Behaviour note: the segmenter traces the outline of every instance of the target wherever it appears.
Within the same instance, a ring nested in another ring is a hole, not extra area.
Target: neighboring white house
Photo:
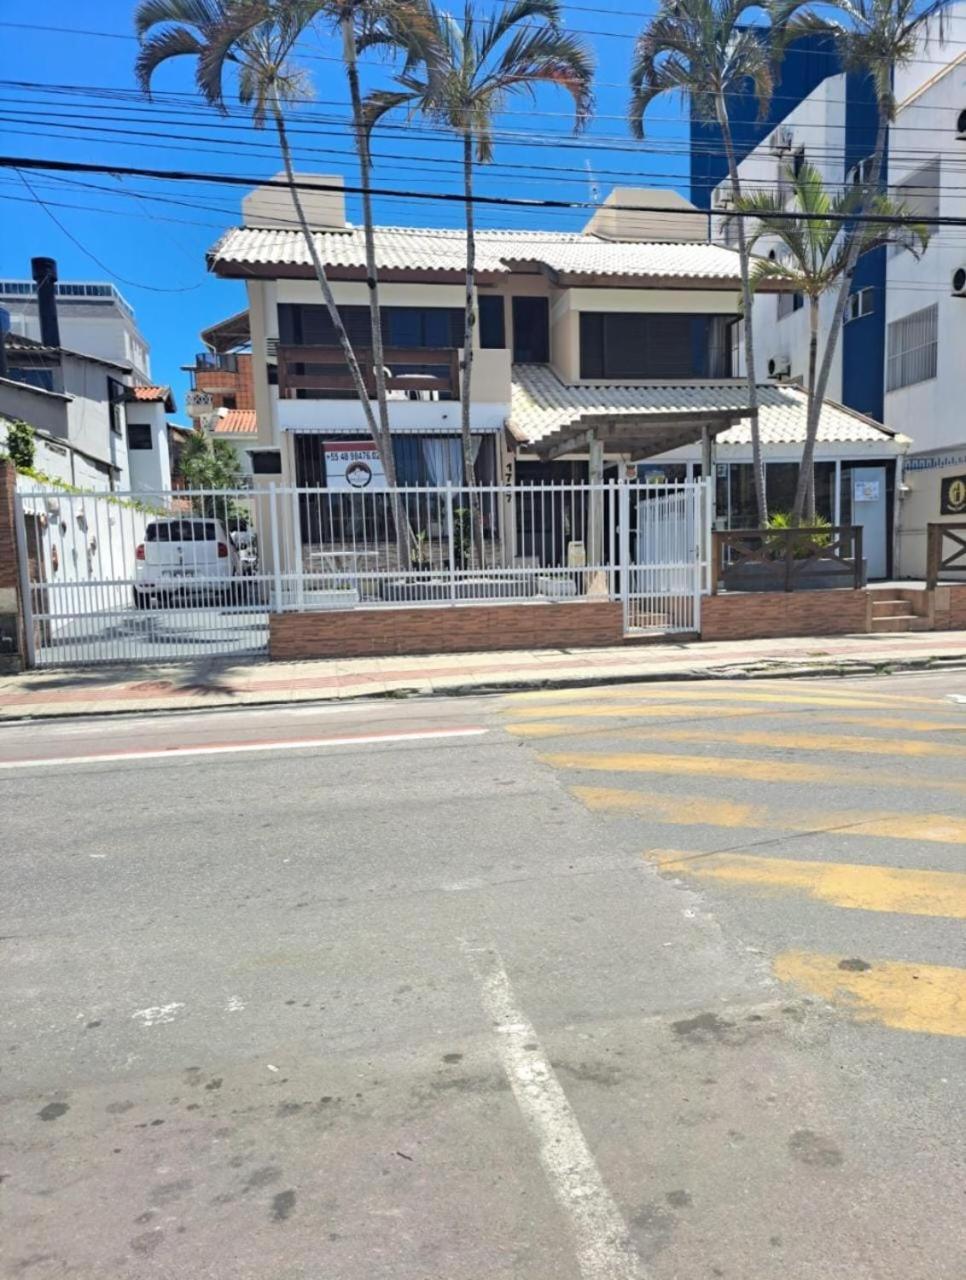
[[[860,384],[865,381],[886,425],[912,438],[912,454],[961,445],[966,439],[962,410],[966,397],[966,259],[961,226],[934,226],[927,250],[918,259],[897,244],[883,250],[884,268],[866,280],[857,272],[827,391],[829,398],[854,404],[863,400]],[[906,203],[927,225],[933,217],[966,217],[966,189],[960,176],[966,152],[966,4],[962,0],[946,10],[946,43],[939,43],[937,21],[927,26],[915,59],[895,73],[897,117],[889,132],[886,172],[890,194]],[[828,78],[791,110],[762,143],[739,164],[739,171],[746,193],[787,185],[786,169],[807,160],[833,188],[864,176],[863,157],[856,155],[855,103],[860,87],[842,73]],[[763,372],[802,382],[807,375],[808,343],[807,314],[801,300],[786,296],[757,298],[754,311],[756,361]],[[735,243],[736,229],[721,216],[730,206],[730,183],[721,183],[713,194],[713,237],[720,243]],[[832,292],[823,300],[820,342],[824,347],[835,301]],[[776,241],[763,239],[755,246],[758,252],[780,251]],[[743,370],[743,352],[736,349],[735,372]],[[878,325],[880,338],[864,342],[861,330],[869,337]],[[843,359],[849,375],[843,380]]]
[[[113,284],[104,282],[59,281],[54,285],[62,341],[64,346],[109,360],[129,370],[138,381],[150,381],[150,347],[140,330],[133,309]],[[37,296],[37,286],[33,280],[3,278],[0,282],[0,307],[9,314],[11,331],[17,335],[40,340],[42,335]]]
[[[65,451],[56,475],[80,487],[123,490],[128,487],[129,471],[126,432],[126,400],[128,389],[122,379],[128,371],[113,362],[60,347],[53,347],[9,333],[4,341],[9,375],[0,381],[0,418],[26,421]]]
[[[168,417],[176,408],[171,388],[166,386],[134,386],[126,390],[126,435],[130,474],[130,488],[136,491],[157,493],[172,488],[172,462]]]

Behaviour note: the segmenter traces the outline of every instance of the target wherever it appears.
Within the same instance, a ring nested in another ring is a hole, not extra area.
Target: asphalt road
[[[966,1272],[964,1082],[966,1062],[966,678],[947,674],[889,680],[623,686],[577,692],[24,725],[0,728],[3,1000],[0,1040],[2,1275],[16,1277],[410,1280],[960,1280]]]

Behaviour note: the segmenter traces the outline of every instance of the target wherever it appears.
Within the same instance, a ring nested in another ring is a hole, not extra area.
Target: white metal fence
[[[560,600],[621,602],[627,632],[696,632],[709,555],[710,504],[708,486],[696,482],[677,485],[623,483],[414,488],[366,491],[270,486],[255,489],[81,494],[48,489],[25,490],[18,497],[23,586],[29,603],[28,660],[40,666],[261,654],[266,651],[271,612]]]

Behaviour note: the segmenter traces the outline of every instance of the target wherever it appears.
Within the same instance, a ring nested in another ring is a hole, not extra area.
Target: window
[[[123,405],[125,400],[126,390],[125,385],[113,377],[107,377],[107,394],[109,418],[111,429],[117,434],[121,434],[123,426]]]
[[[228,394],[226,393],[221,395],[221,407],[232,410],[237,409],[237,396],[234,394]]]
[[[462,308],[383,306],[381,312],[384,345],[389,346],[459,348],[463,342],[464,314]],[[299,345],[336,347],[340,344],[326,307],[320,305],[279,304],[279,342],[283,345]],[[370,313],[368,306],[346,306],[339,309],[342,322],[354,347],[359,351],[371,347]]]
[[[874,288],[870,286],[862,288],[850,294],[846,304],[844,316],[844,324],[873,313],[874,308]]]
[[[708,341],[706,317],[676,314],[643,314],[582,312],[580,316],[580,378],[614,379],[625,378],[665,378],[705,376],[708,359]]]
[[[549,359],[549,300],[544,297],[532,297],[522,296],[512,298],[513,342],[513,360],[517,363],[547,363]]]
[[[937,372],[938,342],[938,303],[932,305],[889,324],[887,332],[887,391],[895,390],[933,378]]]
[[[127,444],[129,450],[151,450],[153,446],[151,426],[144,424],[136,424],[128,423],[127,428]]]
[[[852,165],[846,172],[846,185],[861,186],[866,185],[870,182],[872,173],[873,157],[869,156]]]
[[[10,366],[8,376],[10,380],[23,383],[40,389],[53,392],[54,388],[53,370],[49,368],[27,368]]]
[[[780,293],[778,296],[777,318],[780,320],[789,315],[803,308],[804,304],[804,295],[798,291],[793,293]]]
[[[791,168],[793,177],[797,179],[801,174],[806,162],[806,155],[804,146],[798,148],[793,152],[792,157]]]
[[[506,347],[504,300],[502,296],[488,295],[480,295],[478,301],[480,336],[480,346],[484,349],[501,349]]]
[[[281,462],[281,453],[277,450],[261,450],[259,451],[249,451],[249,456],[251,460],[252,472],[256,474],[265,474],[276,475],[281,474],[282,469]]]
[[[935,157],[895,186],[895,198],[907,205],[911,214],[928,226],[940,215],[941,162],[939,157]],[[896,228],[896,236],[890,247],[890,255],[895,256],[903,251],[909,243],[903,236],[901,228]]]

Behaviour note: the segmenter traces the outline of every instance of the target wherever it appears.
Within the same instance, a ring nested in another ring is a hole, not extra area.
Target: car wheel
[[[135,608],[140,610],[148,608],[151,602],[148,595],[135,587],[133,590],[133,599]]]

